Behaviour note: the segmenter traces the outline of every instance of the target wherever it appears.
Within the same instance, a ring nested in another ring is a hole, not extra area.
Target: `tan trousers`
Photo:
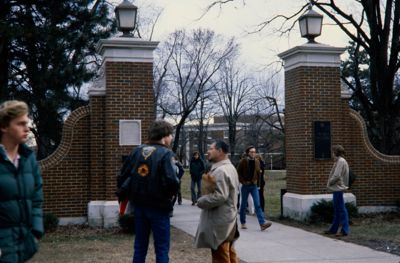
[[[211,249],[212,253],[212,263],[238,263],[238,258],[232,242],[226,241],[221,244],[216,250]]]

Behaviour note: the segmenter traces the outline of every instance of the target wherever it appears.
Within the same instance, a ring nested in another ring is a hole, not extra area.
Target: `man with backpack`
[[[120,199],[128,198],[134,208],[135,224],[135,236],[133,262],[138,263],[145,263],[151,231],[153,234],[155,251],[157,263],[169,263],[170,234],[170,213],[173,208],[173,198],[177,193],[179,185],[179,180],[176,173],[176,167],[173,161],[174,153],[168,147],[171,145],[173,128],[168,122],[161,120],[154,122],[149,131],[148,138],[148,143],[141,145],[135,149],[125,161],[121,170],[117,183],[118,189],[117,194]]]

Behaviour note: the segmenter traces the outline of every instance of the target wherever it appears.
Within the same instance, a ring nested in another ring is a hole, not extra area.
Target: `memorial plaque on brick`
[[[140,145],[141,143],[141,121],[139,120],[119,120],[119,145],[121,146],[125,146]]]
[[[318,160],[330,159],[331,157],[331,123],[328,121],[315,121],[314,124],[314,158]]]

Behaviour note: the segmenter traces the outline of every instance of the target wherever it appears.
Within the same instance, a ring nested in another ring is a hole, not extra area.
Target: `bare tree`
[[[171,54],[169,63],[165,63],[167,70],[166,74],[163,79],[163,96],[159,96],[159,107],[167,114],[173,116],[179,116],[180,118],[176,126],[175,138],[172,149],[176,151],[179,145],[179,139],[181,131],[188,117],[196,107],[200,100],[203,93],[213,88],[211,80],[212,78],[224,63],[224,61],[237,52],[237,45],[233,39],[225,40],[211,30],[197,29],[188,33],[184,30],[180,30],[172,33],[163,48],[167,49],[167,54]]]
[[[143,1],[140,5],[140,12],[138,12],[137,23],[135,30],[135,31],[140,39],[141,38],[151,41],[153,37],[154,31],[158,22],[159,19],[164,9],[160,7],[150,3]]]
[[[342,78],[353,92],[353,96],[359,103],[361,113],[365,119],[368,127],[371,140],[376,148],[387,154],[400,154],[400,124],[400,90],[397,85],[396,78],[400,65],[400,1],[390,0],[383,1],[355,0],[340,1],[330,0],[310,0],[311,4],[321,11],[343,31],[355,44],[359,50],[364,50],[369,58],[369,81],[366,88],[361,82],[352,82]],[[262,22],[255,31],[261,31],[274,21],[281,20],[283,25],[279,30],[280,34],[290,32],[299,16],[308,4],[306,2],[297,12],[287,15],[278,15]],[[224,1],[214,1],[208,6],[207,11],[214,7],[230,2],[242,2],[239,0],[228,0]],[[359,79],[358,73],[362,70],[354,70],[352,78]]]
[[[211,98],[216,95],[215,89],[211,89],[201,95],[198,105],[195,110],[193,117],[198,121],[197,130],[197,144],[200,155],[203,159],[205,153],[207,149],[207,145],[208,129],[210,122],[213,117],[217,115],[218,111],[214,103]]]
[[[253,84],[252,79],[247,76],[242,67],[240,70],[237,64],[237,60],[231,59],[232,60],[227,60],[222,69],[220,75],[220,83],[217,88],[218,100],[217,102],[220,106],[223,112],[225,118],[228,124],[229,143],[232,158],[235,159],[236,138],[237,132],[237,123],[240,117],[250,110],[252,106],[252,101],[251,101],[253,90]]]
[[[271,73],[260,75],[257,81],[257,90],[255,98],[255,106],[252,108],[256,110],[256,115],[259,115],[260,121],[264,122],[267,125],[283,134],[285,133],[283,115],[284,117],[283,106],[283,92],[280,90],[279,77],[277,74]]]

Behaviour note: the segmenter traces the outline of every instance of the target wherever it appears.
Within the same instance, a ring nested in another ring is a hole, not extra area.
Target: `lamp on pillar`
[[[316,43],[314,39],[320,35],[321,35],[322,24],[323,16],[312,9],[312,5],[310,4],[307,11],[298,19],[300,28],[301,36],[306,38],[308,39],[308,43]]]
[[[128,0],[125,0],[115,8],[115,12],[117,21],[117,26],[119,31],[123,33],[122,37],[132,37],[134,36],[130,32],[134,30],[136,25],[137,9],[138,9],[135,5],[131,4]]]

